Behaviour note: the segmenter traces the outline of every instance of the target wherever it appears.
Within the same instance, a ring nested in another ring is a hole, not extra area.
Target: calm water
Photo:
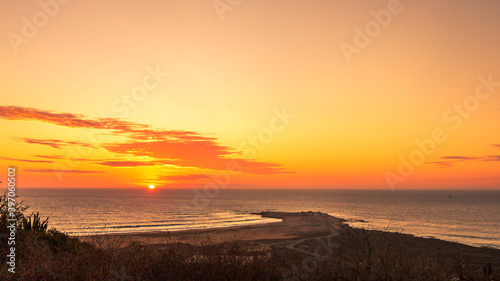
[[[272,219],[265,219],[249,213],[269,210],[284,211],[320,211],[352,221],[353,225],[367,228],[402,232],[426,237],[430,236],[445,240],[454,241],[476,246],[489,246],[500,248],[500,191],[434,191],[346,190],[222,190],[211,198],[198,196],[190,189],[143,190],[131,189],[20,189],[17,194],[31,207],[30,211],[40,211],[42,215],[50,217],[49,225],[69,234],[123,232],[141,231],[194,229],[258,223],[276,221]],[[359,223],[354,220],[363,220],[367,222]]]

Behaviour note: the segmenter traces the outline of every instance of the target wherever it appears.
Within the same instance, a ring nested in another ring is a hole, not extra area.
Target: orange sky
[[[470,1],[460,0],[426,1],[280,1],[243,0],[236,6],[237,1],[43,1],[8,1],[1,20],[0,60],[2,64],[0,107],[2,181],[6,181],[8,166],[17,166],[19,187],[140,187],[154,184],[158,187],[181,187],[202,186],[216,182],[223,187],[370,188],[500,188],[500,132],[497,125],[500,118],[500,30],[498,1]]]

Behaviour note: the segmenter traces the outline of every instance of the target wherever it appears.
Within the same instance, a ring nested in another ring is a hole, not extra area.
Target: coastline
[[[343,223],[347,220],[334,217],[324,213],[308,211],[310,212],[269,212],[251,213],[249,214],[259,215],[265,218],[279,219],[282,221],[270,222],[266,222],[242,225],[197,229],[193,229],[169,231],[153,231],[118,233],[100,233],[92,235],[76,235],[72,236],[84,241],[88,241],[93,236],[97,236],[110,235],[124,238],[128,241],[139,241],[144,243],[153,244],[162,243],[167,238],[171,241],[181,241],[193,243],[203,240],[203,236],[208,237],[213,241],[214,239],[222,242],[233,241],[262,241],[267,240],[284,242],[295,239],[307,237],[313,237],[317,234],[328,234],[327,230],[325,226],[324,218],[329,218],[337,228],[349,227]],[[307,220],[306,217],[316,217],[320,220]]]
[[[249,250],[263,251],[284,249],[313,254],[314,244],[321,239],[329,239],[340,251],[353,246],[352,236],[365,235],[394,244],[404,245],[411,252],[417,252],[429,257],[442,259],[446,262],[452,262],[459,255],[472,259],[478,268],[490,264],[496,272],[500,271],[500,249],[485,247],[478,247],[432,238],[417,237],[409,234],[359,229],[353,228],[346,224],[346,220],[323,213],[322,212],[308,212],[266,212],[254,213],[266,218],[282,219],[282,222],[275,222],[241,226],[234,226],[219,228],[184,230],[170,232],[164,231],[118,234],[108,234],[115,239],[120,240],[123,245],[138,243],[155,247],[162,247],[162,245],[179,243],[197,246],[209,244],[231,243],[235,242]],[[97,236],[74,236],[83,241],[92,242]]]

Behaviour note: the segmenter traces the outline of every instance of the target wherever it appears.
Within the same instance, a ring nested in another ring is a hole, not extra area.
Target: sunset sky
[[[395,1],[283,1],[244,0],[196,1],[69,1],[5,1],[1,20],[0,60],[2,64],[0,83],[1,166],[0,181],[6,181],[8,166],[17,166],[18,187],[146,187],[152,184],[159,188],[203,186],[211,182],[221,182],[228,188],[500,188],[500,2],[491,0]]]

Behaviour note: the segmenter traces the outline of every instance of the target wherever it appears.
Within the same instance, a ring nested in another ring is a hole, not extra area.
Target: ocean
[[[79,189],[28,189],[18,188],[19,199],[29,206],[29,212],[39,211],[43,217],[50,217],[48,225],[71,235],[79,235],[152,231],[170,231],[255,224],[278,221],[250,214],[265,211],[319,211],[348,220],[349,224],[356,227],[406,233],[422,237],[430,237],[477,246],[488,246],[500,249],[500,190],[394,190],[331,190],[239,189],[226,189],[204,193],[203,189]]]

